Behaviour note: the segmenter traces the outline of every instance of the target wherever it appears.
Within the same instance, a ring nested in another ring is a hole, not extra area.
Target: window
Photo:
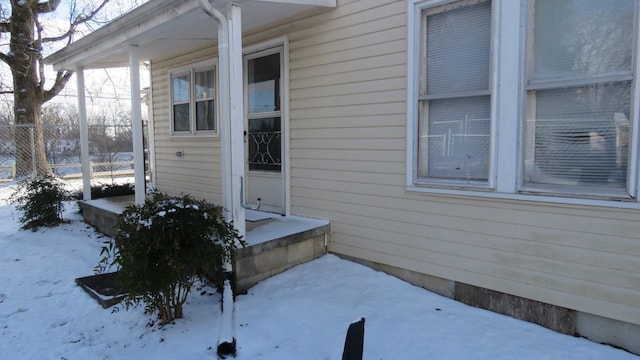
[[[614,193],[626,191],[628,178],[630,121],[633,70],[632,66],[634,34],[634,0],[587,0],[579,1],[537,0],[532,2],[528,38],[526,97],[526,113],[524,147],[524,186],[534,186],[568,192]]]
[[[639,24],[640,0],[410,0],[409,31],[408,112],[409,116],[407,186],[413,191],[491,196],[558,202],[593,203],[595,199],[637,202],[639,185],[638,130],[640,102],[640,86],[635,75],[640,71]]]
[[[216,91],[216,85],[215,66],[210,65],[208,66],[201,66],[180,70],[172,71],[170,75],[172,107],[172,135],[200,134],[215,134],[217,129],[216,124],[217,119],[215,103]]]
[[[490,118],[491,98],[490,91],[491,1],[464,1],[423,10],[421,16],[422,30],[420,35],[423,55],[420,59],[421,74],[418,100],[419,114],[419,132],[417,170],[417,181],[487,182],[489,173],[490,134],[491,122]]]

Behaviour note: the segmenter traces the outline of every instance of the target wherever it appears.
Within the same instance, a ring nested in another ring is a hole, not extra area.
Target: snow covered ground
[[[235,328],[238,345],[237,359],[340,359],[348,323],[366,317],[364,359],[639,359],[630,353],[583,339],[562,335],[535,325],[467,306],[416,287],[392,277],[331,255],[327,255],[262,282],[237,299]],[[60,227],[33,232],[19,230],[18,213],[6,200],[11,191],[10,184],[0,185],[0,359],[215,359],[220,317],[219,295],[209,288],[194,290],[184,310],[186,317],[162,328],[140,308],[115,312],[104,309],[75,284],[74,278],[92,274],[104,238],[82,222],[74,204],[69,203],[64,214],[71,222]]]

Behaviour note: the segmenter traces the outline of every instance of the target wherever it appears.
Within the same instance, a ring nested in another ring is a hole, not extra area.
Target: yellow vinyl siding
[[[152,76],[154,107],[155,152],[156,184],[157,190],[174,194],[188,194],[220,204],[222,200],[221,195],[220,144],[219,137],[191,136],[170,136],[170,128],[171,110],[169,73],[170,69],[214,59],[215,54],[212,50],[216,46],[211,46],[178,58],[156,61],[152,62]],[[183,152],[183,157],[175,156],[178,151]]]

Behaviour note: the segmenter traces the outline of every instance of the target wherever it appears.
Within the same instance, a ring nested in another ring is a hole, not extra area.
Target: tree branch
[[[55,81],[53,85],[50,90],[43,91],[43,103],[50,100],[61,92],[68,82],[73,74],[73,72],[69,71],[59,71],[56,76]]]
[[[88,14],[81,14],[71,21],[69,29],[63,34],[58,36],[42,38],[40,41],[42,43],[54,42],[63,40],[71,37],[75,32],[78,26],[92,20],[106,5],[110,0],[103,0],[100,5]]]
[[[42,3],[38,3],[35,7],[34,11],[35,10],[36,14],[37,14],[47,13],[55,11],[60,4],[62,0],[49,0],[49,1]]]
[[[4,62],[5,63],[10,66],[12,66],[13,62],[13,61],[12,57],[2,52],[0,52],[0,61]]]
[[[40,41],[43,43],[55,42],[63,40],[71,36],[75,31],[75,27],[71,27],[63,34],[59,36],[42,38]]]
[[[79,25],[89,21],[93,19],[106,5],[110,0],[102,0],[102,3],[91,12],[88,14],[81,14],[76,17],[72,23],[72,27],[76,27]]]

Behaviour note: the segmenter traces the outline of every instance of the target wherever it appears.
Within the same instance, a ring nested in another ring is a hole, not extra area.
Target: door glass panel
[[[248,109],[249,113],[266,112],[280,111],[280,54],[277,53],[254,59],[248,60]]]
[[[281,121],[280,117],[271,117],[269,118],[249,119],[248,140],[248,158],[249,170],[276,172],[281,172]]]

